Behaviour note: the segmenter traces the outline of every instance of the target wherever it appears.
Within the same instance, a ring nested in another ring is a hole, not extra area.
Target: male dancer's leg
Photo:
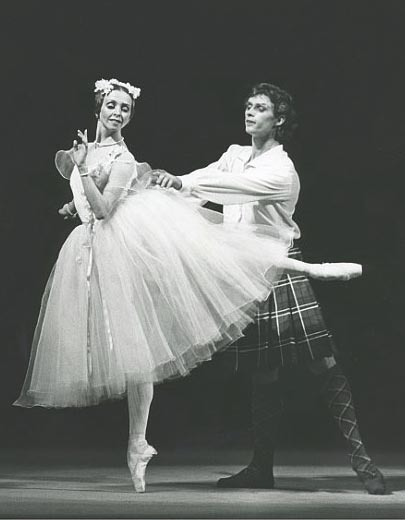
[[[383,476],[368,455],[365,448],[360,434],[350,386],[348,381],[333,357],[328,357],[321,360],[310,363],[309,367],[314,374],[316,374],[320,384],[320,392],[323,399],[326,403],[341,432],[346,440],[349,448],[349,456],[353,470],[357,473],[359,479],[370,494],[385,494],[386,490]]]
[[[249,465],[238,473],[230,477],[218,479],[217,486],[223,488],[261,488],[270,489],[274,487],[273,464],[274,454],[280,422],[283,410],[279,379],[279,369],[256,372],[252,378],[252,421],[254,441],[254,450],[252,459]]]

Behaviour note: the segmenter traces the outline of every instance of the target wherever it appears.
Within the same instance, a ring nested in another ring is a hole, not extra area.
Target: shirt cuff
[[[182,181],[182,186],[180,190],[180,192],[184,193],[185,194],[190,195],[192,194],[193,186],[191,179],[185,176],[184,178],[182,177],[180,177],[181,183]]]

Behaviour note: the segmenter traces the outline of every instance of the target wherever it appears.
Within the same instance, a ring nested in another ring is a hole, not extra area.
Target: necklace
[[[96,140],[94,144],[96,148],[107,147],[114,146],[120,144],[124,142],[124,138],[121,138],[120,140],[112,142],[113,143],[106,143],[104,144],[98,143]]]

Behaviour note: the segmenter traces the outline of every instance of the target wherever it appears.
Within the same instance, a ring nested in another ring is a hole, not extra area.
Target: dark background
[[[1,273],[0,444],[7,447],[70,446],[124,447],[127,425],[125,401],[88,409],[59,411],[18,409],[11,406],[22,385],[43,288],[59,249],[73,226],[59,217],[56,210],[70,198],[69,187],[53,168],[54,151],[69,147],[77,128],[95,129],[92,89],[96,79],[115,77],[143,88],[132,124],[125,130],[126,143],[138,159],[181,175],[216,159],[232,143],[249,144],[243,129],[243,99],[250,84],[267,80],[288,89],[295,99],[301,127],[288,148],[302,179],[302,192],[296,216],[303,232],[302,248],[308,259],[361,261],[367,265],[367,276],[347,284],[317,284],[315,288],[340,348],[340,359],[352,383],[364,436],[373,449],[402,447],[405,425],[405,358],[404,275],[405,245],[403,189],[404,185],[405,2],[401,1],[288,1],[202,2],[36,1],[2,3],[1,40],[2,63],[1,100],[2,131],[1,236]],[[158,386],[152,412],[148,438],[162,450],[186,445],[227,447],[248,445],[248,384],[243,378],[227,382],[214,362],[199,369],[187,379]],[[340,439],[318,400],[314,380],[308,374],[291,372],[286,378],[288,409],[283,429],[284,447],[333,446]]]

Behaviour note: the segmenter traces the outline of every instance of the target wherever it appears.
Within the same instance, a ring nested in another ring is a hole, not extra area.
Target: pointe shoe
[[[157,455],[155,448],[147,444],[146,444],[145,448],[142,448],[141,451],[137,451],[137,447],[133,445],[128,447],[127,456],[127,461],[128,467],[130,471],[135,490],[137,493],[141,493],[145,492],[145,477],[146,469],[147,465],[153,456]]]
[[[340,263],[333,263],[311,264],[308,273],[311,278],[327,281],[328,280],[341,280],[346,281],[362,276],[362,265],[355,263],[346,263],[342,262]]]

